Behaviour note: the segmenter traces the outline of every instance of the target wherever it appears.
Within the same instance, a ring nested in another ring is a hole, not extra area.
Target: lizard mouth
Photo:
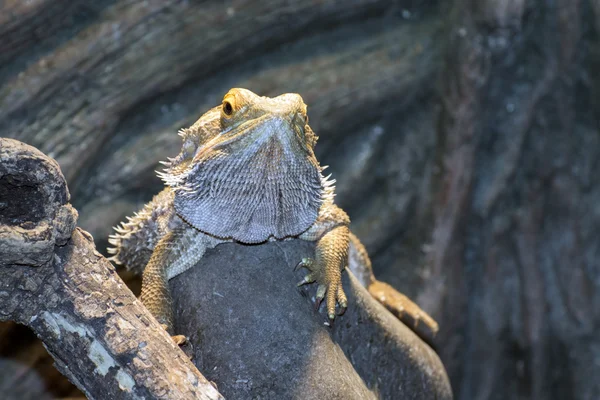
[[[268,138],[275,138],[295,154],[315,158],[313,148],[316,140],[308,124],[308,118],[305,113],[297,112],[291,116],[285,115],[263,115],[242,123],[236,126],[228,128],[197,152],[196,157],[201,157],[202,152],[219,151],[225,151],[232,155],[250,150],[264,142]]]

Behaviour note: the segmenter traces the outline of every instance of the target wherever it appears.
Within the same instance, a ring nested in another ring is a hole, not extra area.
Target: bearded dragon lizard
[[[341,284],[341,274],[347,265],[370,293],[401,319],[412,321],[416,325],[420,322],[434,335],[438,328],[436,322],[415,304],[390,286],[375,279],[365,247],[349,229],[350,220],[347,214],[334,203],[334,181],[325,176],[313,150],[318,138],[308,124],[307,108],[300,95],[289,93],[273,98],[261,97],[246,89],[231,89],[223,98],[222,104],[209,110],[189,128],[179,132],[184,142],[178,156],[162,163],[167,167],[160,175],[167,187],[137,213],[119,226],[110,238],[112,261],[143,273],[141,300],[160,323],[173,335],[173,313],[168,281],[198,263],[207,250],[225,242],[250,244],[295,238],[316,242],[315,258],[301,259],[297,267],[305,267],[309,271],[299,285],[317,282],[316,309],[325,298],[328,319],[332,320],[347,308],[347,299]],[[176,341],[184,340],[182,336],[174,336]]]

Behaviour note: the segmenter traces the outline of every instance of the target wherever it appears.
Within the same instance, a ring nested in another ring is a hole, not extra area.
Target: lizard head
[[[313,150],[317,137],[309,127],[305,104],[299,95],[289,93],[273,98],[261,97],[246,89],[231,89],[224,97],[221,105],[209,110],[191,128],[181,131],[184,141],[181,153],[166,164],[167,168],[161,177],[175,192],[175,209],[180,216],[195,228],[217,237],[233,239],[245,243],[260,243],[271,237],[280,238],[300,235],[315,222],[321,204],[332,197],[333,189],[332,182],[325,178]]]

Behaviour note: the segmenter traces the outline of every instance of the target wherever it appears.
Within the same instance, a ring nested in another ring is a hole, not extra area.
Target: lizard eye
[[[233,107],[230,101],[225,100],[222,105],[223,113],[227,116],[231,116],[233,113]]]

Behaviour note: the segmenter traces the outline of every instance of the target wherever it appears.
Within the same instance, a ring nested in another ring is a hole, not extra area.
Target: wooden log
[[[55,361],[56,367],[90,398],[99,399],[163,398],[182,399],[196,398],[210,400],[223,398],[218,392],[199,372],[163,329],[117,276],[111,264],[95,250],[92,238],[85,231],[75,228],[77,213],[69,204],[69,195],[65,181],[57,164],[32,147],[11,139],[0,139],[0,189],[3,211],[0,215],[0,320],[12,320],[30,327],[42,340]]]

